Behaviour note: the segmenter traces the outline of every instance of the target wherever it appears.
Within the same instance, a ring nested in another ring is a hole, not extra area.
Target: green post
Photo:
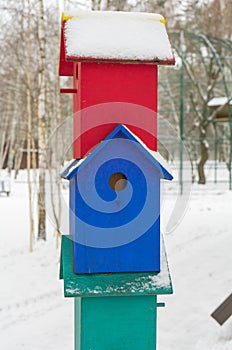
[[[218,143],[217,126],[215,122],[213,123],[215,134],[214,151],[214,159],[215,163],[214,172],[214,182],[216,185],[217,181],[217,170],[218,154]]]
[[[127,296],[95,297],[89,297],[75,298],[75,313],[80,314],[80,322],[75,322],[75,333],[76,337],[75,346],[75,350],[87,350],[91,349],[98,350],[108,350],[112,349],[119,350],[129,350],[156,349],[156,317],[157,299],[156,295],[135,297]],[[81,337],[79,336],[81,328]],[[81,298],[81,304],[79,301]]]
[[[77,297],[75,298],[74,299],[74,339],[75,345],[74,349],[77,350],[81,350],[80,344],[81,340],[81,333],[80,335],[81,327],[81,301],[82,303],[81,297]]]
[[[184,34],[182,31],[180,34],[180,43],[181,61],[180,80],[180,122],[179,126],[180,130],[180,168],[180,193],[183,194],[183,148],[184,128],[184,66],[183,59],[184,61],[183,52],[183,48]]]
[[[73,273],[72,264],[73,264],[71,236],[62,236],[61,259],[60,277],[64,280],[64,296],[74,298],[75,332],[75,350],[156,350],[157,307],[165,305],[157,302],[157,295],[172,294],[172,286],[168,267],[164,245],[162,242],[161,271],[158,273],[122,273],[104,274],[78,275]]]

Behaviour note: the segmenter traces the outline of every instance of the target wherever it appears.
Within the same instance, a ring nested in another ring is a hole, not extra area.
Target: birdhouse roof
[[[166,30],[165,24],[165,20],[162,15],[151,13],[146,13],[111,11],[68,11],[63,14],[65,49],[66,60],[87,61],[124,61],[133,63],[137,62],[146,63],[169,64],[174,64],[175,62],[173,54]]]
[[[211,99],[208,103],[208,107],[217,107],[225,105],[229,103],[231,105],[232,105],[232,101],[226,97],[215,97]]]
[[[120,124],[107,136],[105,140],[98,145],[88,156],[80,160],[76,159],[72,161],[63,169],[61,173],[61,177],[70,180],[76,173],[90,161],[94,158],[96,154],[100,152],[106,146],[109,141],[114,139],[121,138],[127,139],[133,142],[134,147],[140,150],[140,151],[155,167],[159,171],[160,178],[168,180],[172,180],[173,176],[171,175],[171,171],[167,163],[163,157],[158,152],[152,151],[135,135],[124,125]]]

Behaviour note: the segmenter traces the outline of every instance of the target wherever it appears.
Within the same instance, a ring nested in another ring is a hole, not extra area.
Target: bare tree
[[[38,80],[39,84],[38,107],[38,133],[39,167],[39,177],[38,200],[38,239],[46,240],[46,221],[45,198],[46,164],[45,148],[46,146],[45,123],[45,95],[46,91],[45,70],[45,40],[44,17],[44,5],[43,0],[39,0],[39,16],[38,29],[39,51],[39,65]]]
[[[31,32],[30,23],[30,13],[31,7],[30,0],[27,0],[27,56],[27,67],[26,71],[27,85],[27,176],[28,184],[29,206],[29,223],[30,223],[29,227],[30,231],[29,248],[32,253],[33,248],[34,230],[33,207],[32,195],[31,176],[31,150],[32,128],[32,120],[31,97],[31,77],[30,68],[31,64],[30,60],[31,52],[31,45],[30,36]]]

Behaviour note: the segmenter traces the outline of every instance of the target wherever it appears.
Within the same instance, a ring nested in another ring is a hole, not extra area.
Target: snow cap
[[[232,105],[232,101],[226,97],[216,97],[212,98],[208,103],[208,106],[211,107],[216,107],[225,105],[229,103],[231,104],[229,105]]]
[[[69,162],[62,170],[60,174],[62,178],[69,180],[76,175],[77,171],[79,170],[95,157],[95,155],[99,152],[107,145],[107,141],[123,137],[134,142],[134,146],[139,149],[144,156],[152,163],[159,173],[160,178],[167,180],[172,180],[173,178],[170,167],[164,158],[160,154],[158,151],[152,151],[133,133],[123,124],[119,124],[105,139],[105,141],[100,143],[89,155],[84,158],[79,160],[75,159]]]
[[[65,23],[64,30],[66,45],[66,58],[70,60],[89,61],[119,61],[148,63],[171,64],[175,63],[174,57],[172,51],[166,30],[164,16],[157,14],[151,13],[100,11],[68,11],[62,14],[62,18]]]

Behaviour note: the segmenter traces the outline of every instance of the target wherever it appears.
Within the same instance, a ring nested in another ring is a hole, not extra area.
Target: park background
[[[4,192],[0,194],[0,269],[1,273],[0,306],[0,337],[1,349],[68,349],[73,347],[73,301],[63,299],[62,283],[59,279],[59,252],[63,206],[58,203],[67,203],[67,184],[58,177],[60,167],[71,158],[70,150],[62,142],[62,122],[71,134],[72,96],[59,93],[61,87],[71,87],[71,78],[60,78],[58,72],[59,61],[61,12],[63,7],[99,10],[143,11],[163,14],[167,21],[167,28],[176,59],[176,67],[159,67],[159,149],[172,168],[175,176],[172,184],[164,184],[162,190],[162,224],[174,290],[174,295],[159,299],[166,302],[166,308],[158,311],[158,348],[178,350],[229,350],[232,346],[232,321],[230,318],[221,328],[209,315],[231,292],[232,243],[231,226],[232,181],[231,177],[232,133],[231,115],[232,31],[231,23],[232,1],[226,1],[126,1],[122,0],[62,1],[29,0],[11,1],[0,0],[1,44],[1,60],[0,175],[1,181],[10,192],[8,197]]]

